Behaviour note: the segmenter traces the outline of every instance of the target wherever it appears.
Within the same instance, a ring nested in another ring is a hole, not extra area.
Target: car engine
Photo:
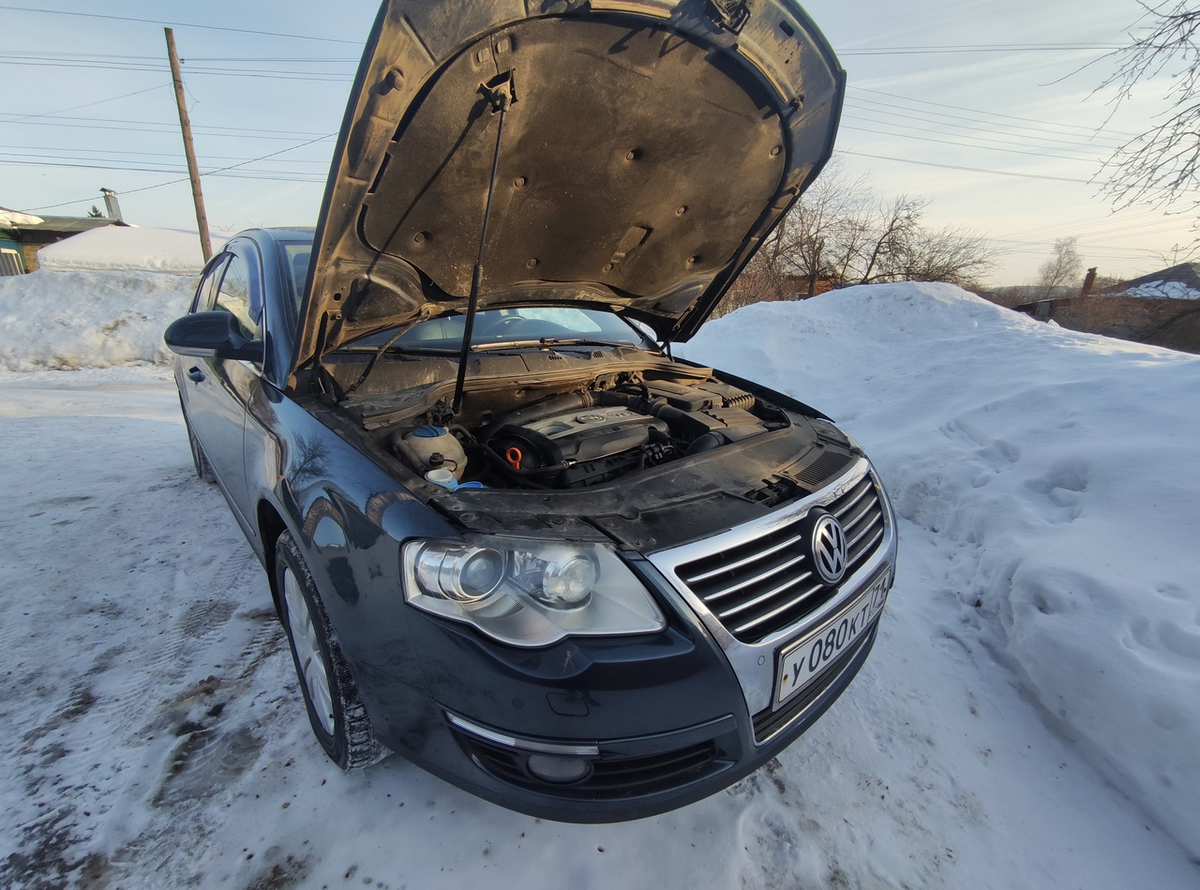
[[[393,451],[413,469],[423,473],[446,466],[460,483],[467,479],[498,488],[534,488],[573,489],[605,483],[641,469],[710,450],[792,425],[786,413],[731,385],[710,378],[702,381],[668,380],[628,383],[609,389],[583,389],[546,398],[471,426],[423,427],[394,431],[390,440]],[[443,451],[431,451],[430,439],[445,442]]]

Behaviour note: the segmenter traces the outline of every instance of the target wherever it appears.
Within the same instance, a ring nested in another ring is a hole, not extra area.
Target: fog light
[[[527,760],[527,768],[537,778],[548,783],[561,784],[569,784],[581,781],[592,773],[592,763],[580,758],[541,754],[531,754]]]

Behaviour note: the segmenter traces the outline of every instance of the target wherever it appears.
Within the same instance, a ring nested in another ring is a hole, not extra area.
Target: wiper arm
[[[470,352],[481,352],[496,351],[508,349],[541,347],[543,345],[540,339],[531,339],[509,340],[490,343],[480,343],[470,345]]]
[[[471,345],[471,352],[482,352],[526,348],[552,348],[574,346],[590,346],[615,347],[637,346],[631,343],[587,338],[564,338],[544,337],[476,344]]]
[[[550,347],[563,346],[594,346],[611,347],[615,348],[619,347],[632,346],[636,348],[636,344],[625,342],[588,338],[542,338],[540,342],[542,345]]]
[[[345,392],[346,397],[354,392],[365,382],[382,356],[389,351],[397,351],[403,354],[452,354],[452,351],[446,350],[411,348],[395,343],[405,331],[403,328],[390,338],[372,354],[366,366],[360,376]]]
[[[335,351],[339,353],[347,353],[371,355],[377,354],[381,356],[385,353],[397,353],[403,356],[445,355],[457,356],[458,349],[450,347],[415,347],[410,345],[394,344],[381,351],[376,347],[366,347],[344,346]]]

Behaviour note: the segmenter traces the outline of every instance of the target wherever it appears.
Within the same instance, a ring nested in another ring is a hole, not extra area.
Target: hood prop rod
[[[499,114],[495,145],[477,257],[473,268],[471,287],[458,366],[457,378],[452,408],[454,415],[459,412],[463,395],[466,371],[483,272],[483,266],[487,244],[487,236],[495,185],[497,177],[505,115],[511,103],[516,101],[513,86],[513,71],[509,70],[479,88],[485,102],[489,103],[493,114]]]

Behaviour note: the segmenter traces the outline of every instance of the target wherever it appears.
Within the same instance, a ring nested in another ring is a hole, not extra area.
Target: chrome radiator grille
[[[676,574],[739,642],[754,643],[797,622],[834,596],[839,588],[824,586],[809,563],[800,532],[803,516],[798,516],[793,523],[754,539],[676,566]],[[844,577],[849,577],[862,566],[881,543],[884,536],[884,514],[876,488],[869,472],[840,496],[821,506],[836,515],[847,536],[848,564]]]

